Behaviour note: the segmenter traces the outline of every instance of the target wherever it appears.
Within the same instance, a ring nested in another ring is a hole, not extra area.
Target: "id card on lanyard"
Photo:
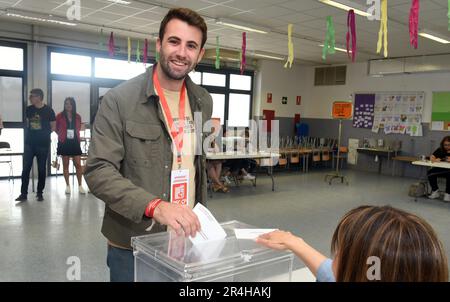
[[[170,202],[182,205],[188,205],[189,187],[189,169],[181,169],[182,161],[183,138],[184,134],[185,118],[185,82],[183,81],[180,93],[178,127],[175,126],[172,115],[163,91],[160,85],[156,70],[153,73],[153,82],[160,100],[161,105],[167,120],[169,130],[176,148],[178,169],[171,172],[170,198]]]

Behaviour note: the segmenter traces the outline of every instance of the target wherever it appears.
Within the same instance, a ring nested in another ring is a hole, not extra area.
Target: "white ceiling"
[[[335,25],[337,46],[345,48],[345,35],[347,31],[347,12],[324,4],[316,0],[172,0],[161,1],[141,0],[132,1],[129,5],[115,4],[104,0],[81,0],[81,21],[75,21],[77,30],[99,32],[102,27],[106,32],[113,30],[123,35],[141,38],[146,35],[157,35],[160,22],[169,8],[181,6],[193,9],[203,16],[207,22],[209,39],[206,48],[215,48],[215,37],[219,36],[222,47],[237,49],[241,48],[242,38],[241,31],[215,24],[216,18],[225,18],[244,22],[250,25],[259,25],[271,29],[270,34],[247,33],[247,50],[287,57],[287,25],[291,22],[294,26],[294,43],[295,59],[302,61],[322,63],[320,43],[324,40],[326,29],[326,16],[332,15]],[[409,44],[409,36],[408,23],[411,0],[388,0],[389,57],[445,53],[450,53],[450,44],[445,45],[419,37],[419,48],[415,51]],[[0,0],[0,9],[6,9],[23,14],[34,13],[46,16],[50,15],[65,18],[68,7],[65,0]],[[447,15],[447,0],[421,0],[419,28],[430,30],[450,39]],[[358,61],[381,57],[375,53],[380,21],[369,21],[366,17],[356,16],[357,27]],[[340,63],[349,61],[345,53],[338,52],[334,55],[328,56],[327,63]],[[367,0],[351,0],[357,3],[365,3]],[[3,20],[14,20],[9,17],[1,16]],[[57,25],[66,29],[65,25]]]

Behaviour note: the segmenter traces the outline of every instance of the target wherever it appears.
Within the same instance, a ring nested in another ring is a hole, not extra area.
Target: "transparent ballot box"
[[[166,232],[147,235],[132,238],[135,262],[135,282],[190,282],[195,281],[208,282],[212,281],[221,282],[249,282],[272,281],[276,282],[291,281],[291,276],[293,264],[293,253],[286,251],[278,251],[267,248],[257,243],[253,240],[236,239],[234,231],[235,228],[256,228],[237,221],[230,221],[221,224],[227,234],[226,239],[193,245],[189,238],[177,235],[173,232]]]

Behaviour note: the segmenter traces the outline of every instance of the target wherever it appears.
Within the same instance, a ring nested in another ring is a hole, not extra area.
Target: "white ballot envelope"
[[[199,203],[194,207],[193,211],[197,216],[200,222],[201,227],[201,231],[197,232],[195,237],[190,236],[189,238],[194,245],[196,245],[207,242],[211,241],[220,240],[226,238],[226,233],[222,227],[217,221],[210,211],[205,207]]]
[[[276,229],[234,229],[235,235],[237,239],[251,240],[255,240],[261,235],[275,231]]]

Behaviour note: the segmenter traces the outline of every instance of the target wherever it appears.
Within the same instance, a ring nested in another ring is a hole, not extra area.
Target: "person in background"
[[[225,184],[219,179],[221,178],[222,166],[223,160],[208,160],[207,163],[207,167],[208,177],[213,181],[212,186],[212,190],[215,192],[220,192],[227,193],[229,192],[229,188],[225,186]],[[211,142],[210,148],[209,148],[208,152],[215,153],[220,152],[220,148],[216,142],[215,137]],[[212,127],[211,133],[214,133],[216,128]]]
[[[315,276],[319,282],[365,282],[370,281],[393,282],[448,282],[448,265],[445,251],[433,228],[423,219],[413,214],[388,206],[361,206],[350,211],[341,219],[335,231],[332,239],[331,248],[334,260],[329,259],[309,245],[302,239],[288,232],[277,231],[262,235],[256,241],[273,249],[284,250],[291,250],[301,259]]]
[[[43,201],[43,191],[45,186],[46,174],[46,163],[50,146],[50,134],[56,129],[55,114],[52,108],[43,103],[44,92],[39,88],[35,88],[30,91],[29,99],[32,104],[26,108],[25,146],[24,144],[23,165],[23,169],[21,179],[22,183],[20,196],[15,200],[21,202],[27,201],[28,188],[30,175],[34,157],[37,157],[38,173],[37,198],[38,201]]]
[[[65,194],[71,194],[71,191],[69,177],[69,163],[71,157],[75,166],[79,189],[79,194],[86,194],[86,192],[82,185],[82,178],[81,155],[82,153],[80,145],[81,116],[77,112],[75,99],[72,97],[67,97],[64,102],[64,110],[56,116],[56,132],[58,135],[58,140],[57,155],[62,156],[63,168],[63,173],[66,183],[66,187]]]
[[[444,201],[450,202],[450,169],[434,167],[428,171],[428,178],[430,185],[432,189],[432,192],[429,196],[430,199],[436,199],[440,197],[439,189],[438,184],[438,177],[442,177],[446,178],[446,190],[444,196]],[[431,162],[450,162],[450,135],[443,138],[440,144],[440,146],[430,157]]]

